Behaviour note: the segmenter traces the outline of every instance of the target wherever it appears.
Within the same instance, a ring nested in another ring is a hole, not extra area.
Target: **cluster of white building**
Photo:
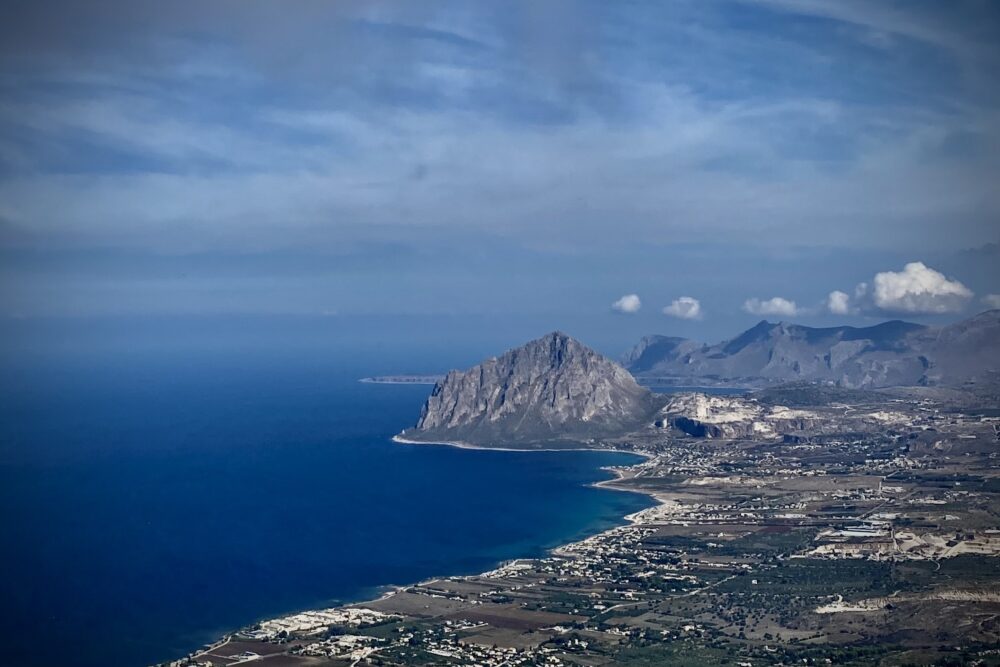
[[[363,659],[377,650],[376,645],[380,641],[374,637],[362,635],[341,635],[307,645],[296,651],[300,655],[331,658],[347,658],[353,660]]]
[[[565,663],[555,655],[557,651],[551,648],[530,648],[518,649],[509,647],[489,646],[484,644],[459,642],[451,638],[428,641],[425,650],[431,654],[459,661],[463,664],[488,667],[531,665],[544,665],[548,667],[558,667]]]
[[[361,627],[385,622],[396,617],[374,610],[358,607],[332,608],[304,612],[262,622],[257,628],[242,633],[249,638],[260,640],[271,640],[282,636],[283,631],[286,636],[294,634],[301,635],[318,634],[333,626]]]

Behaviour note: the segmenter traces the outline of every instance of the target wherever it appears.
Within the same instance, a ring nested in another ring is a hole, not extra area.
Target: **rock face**
[[[430,442],[443,441],[499,446],[505,445],[548,444],[558,441],[586,442],[595,438],[620,435],[649,423],[659,404],[653,394],[639,385],[626,370],[563,333],[554,332],[463,372],[453,370],[435,386],[422,411],[416,427],[401,434],[404,439]]]
[[[683,382],[727,383],[749,385],[763,385],[802,380],[828,382],[847,388],[868,388],[921,385],[958,385],[995,380],[1000,368],[1000,311],[994,310],[946,327],[935,328],[899,321],[891,321],[865,328],[847,327],[816,328],[763,321],[733,339],[709,346],[675,338],[647,337],[627,357],[627,366],[637,377],[673,379]]]

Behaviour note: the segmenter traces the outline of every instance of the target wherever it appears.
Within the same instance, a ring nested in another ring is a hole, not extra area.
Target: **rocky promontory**
[[[488,446],[510,446],[521,447],[584,444],[596,438],[618,436],[650,423],[662,400],[637,383],[625,369],[562,332],[554,332],[464,371],[450,371],[434,388],[423,408],[417,426],[400,434],[401,439],[426,442],[454,442]]]

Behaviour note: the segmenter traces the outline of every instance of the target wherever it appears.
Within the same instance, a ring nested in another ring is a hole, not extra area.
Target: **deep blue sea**
[[[412,582],[433,575],[476,573],[509,558],[542,554],[546,549],[621,522],[624,515],[650,505],[646,497],[588,486],[608,476],[599,466],[634,462],[634,456],[591,452],[497,452],[393,444],[388,438],[415,420],[429,387],[360,384],[356,378],[392,369],[366,366],[363,359],[300,359],[224,353],[224,346],[213,353],[159,355],[147,352],[20,359],[5,366],[0,383],[0,621],[5,629],[0,665],[143,665],[178,657],[225,632],[261,618],[373,595],[380,586]]]

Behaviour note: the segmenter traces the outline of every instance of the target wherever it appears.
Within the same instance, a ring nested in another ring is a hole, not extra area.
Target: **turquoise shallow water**
[[[547,549],[621,522],[624,515],[650,505],[644,496],[592,488],[590,484],[608,476],[599,466],[632,462],[636,457],[598,452],[496,452],[391,443],[389,437],[414,421],[429,387],[359,384],[354,378],[379,372],[360,361],[269,361],[264,358],[220,360],[217,353],[210,358],[92,358],[77,363],[23,364],[4,374],[0,404],[0,519],[6,533],[0,563],[0,620],[10,629],[0,663],[18,665],[52,665],[71,655],[73,665],[140,665],[177,657],[228,630],[267,616],[369,596],[380,586],[411,582],[433,575],[475,573],[510,558],[543,554]]]

